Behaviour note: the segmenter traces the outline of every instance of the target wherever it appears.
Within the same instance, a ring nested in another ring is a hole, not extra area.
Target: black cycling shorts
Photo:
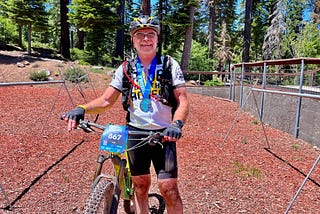
[[[159,145],[151,145],[147,144],[143,146],[130,151],[128,151],[128,155],[129,165],[132,176],[146,175],[150,173],[151,161],[155,169],[158,179],[177,178],[178,174],[177,160],[176,149],[176,142],[163,142],[163,148]],[[147,137],[142,135],[143,136],[129,136],[129,139],[127,148],[129,149],[139,143],[141,137]],[[129,126],[129,130],[142,130]]]

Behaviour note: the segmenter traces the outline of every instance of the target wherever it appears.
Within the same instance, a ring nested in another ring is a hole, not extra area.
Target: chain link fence
[[[304,140],[316,146],[320,147],[320,125],[318,122],[320,118],[320,59],[314,58],[298,58],[292,59],[272,60],[248,63],[242,63],[231,66],[228,72],[198,72],[199,78],[197,82],[201,84],[201,79],[206,79],[209,75],[220,78],[225,85],[221,87],[204,87],[198,84],[196,88],[192,87],[188,87],[188,91],[208,95],[216,96],[232,100],[239,103],[241,108],[252,113],[263,122],[286,132]],[[197,72],[189,72],[194,75]]]

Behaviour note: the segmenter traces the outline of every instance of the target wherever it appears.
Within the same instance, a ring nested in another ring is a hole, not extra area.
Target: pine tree
[[[48,14],[45,9],[44,0],[34,0],[30,1],[16,0],[9,0],[7,5],[7,9],[9,17],[18,25],[19,33],[19,44],[22,48],[22,27],[25,26],[27,27],[28,37],[28,54],[31,54],[31,39],[32,29],[39,30],[44,30],[48,29]]]
[[[71,9],[69,13],[70,22],[76,26],[79,30],[85,32],[86,38],[86,49],[90,55],[90,59],[89,59],[92,64],[104,64],[106,60],[111,61],[111,59],[103,59],[103,56],[106,54],[110,56],[114,51],[115,37],[116,39],[115,32],[118,26],[116,24],[119,19],[120,19],[116,12],[116,9],[119,3],[114,1],[108,0],[109,1],[98,0],[94,1],[78,0],[74,0],[71,6],[69,6]]]

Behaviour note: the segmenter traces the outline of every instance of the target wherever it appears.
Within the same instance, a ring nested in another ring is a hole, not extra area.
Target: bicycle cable
[[[153,135],[143,138],[137,138],[127,139],[130,140],[141,140],[140,142],[133,146],[123,151],[126,152],[127,152],[141,147],[147,144],[151,141],[154,136],[153,137],[154,133]],[[98,135],[101,135],[102,131],[97,131],[92,129],[90,132]],[[160,142],[156,141],[152,142],[161,146],[163,149],[163,144]]]

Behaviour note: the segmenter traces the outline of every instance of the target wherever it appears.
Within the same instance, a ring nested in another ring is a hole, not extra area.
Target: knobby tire
[[[106,214],[115,213],[115,211],[111,210],[112,206],[113,196],[114,184],[108,180],[100,180],[94,189],[91,191],[89,196],[86,202],[85,209],[85,214],[94,214],[101,213]]]
[[[134,206],[133,201],[129,199],[125,199],[123,202],[123,206],[124,206],[125,213],[129,214],[133,214],[135,213],[135,209]]]
[[[152,214],[163,214],[165,210],[165,204],[164,200],[161,195],[160,195],[156,193],[150,193],[148,194],[149,206],[149,212]]]

